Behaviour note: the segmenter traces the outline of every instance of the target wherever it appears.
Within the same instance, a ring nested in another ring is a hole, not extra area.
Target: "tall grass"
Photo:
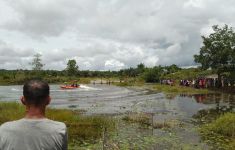
[[[17,103],[13,102],[2,102],[4,103],[0,103],[0,124],[4,123],[5,122],[19,119],[23,117],[24,115],[24,111],[25,113],[24,107],[22,106]]]
[[[87,116],[81,115],[79,111],[74,111],[66,109],[52,109],[48,108],[46,112],[46,116],[50,119],[58,121],[64,122],[68,128],[69,138],[69,146],[71,150],[74,147],[79,147],[79,146],[84,144],[85,143],[93,144],[99,142],[102,137],[103,129],[105,128],[110,131],[114,131],[115,127],[115,122],[113,119],[103,116]],[[3,102],[1,103],[0,104],[0,125],[5,122],[19,119],[23,117],[24,117],[25,109],[23,106],[18,103],[14,102]]]
[[[142,125],[150,126],[151,125],[150,118],[151,120],[151,116],[149,114],[143,113],[131,113],[127,115],[122,118],[125,122],[126,121],[133,123],[138,123]]]
[[[214,121],[213,121],[210,123],[203,125],[200,130],[202,136],[205,141],[212,145],[216,148],[221,149],[226,149],[231,150],[235,148],[235,113],[226,113]]]

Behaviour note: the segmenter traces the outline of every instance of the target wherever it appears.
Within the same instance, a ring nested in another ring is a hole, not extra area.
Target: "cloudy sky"
[[[66,64],[69,59],[75,59],[82,70],[88,69],[93,70],[116,70],[135,66],[141,62],[148,66],[176,64],[180,66],[188,66],[195,65],[193,59],[193,55],[198,53],[201,45],[201,35],[208,35],[211,31],[211,26],[215,24],[235,26],[235,0],[0,0],[0,69],[30,69],[29,61],[31,62],[34,54],[38,53],[42,54],[42,60],[45,65],[44,69],[56,69],[61,70],[65,68]]]

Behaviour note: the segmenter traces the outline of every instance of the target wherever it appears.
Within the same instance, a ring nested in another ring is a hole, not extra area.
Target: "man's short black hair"
[[[31,80],[30,80],[25,83],[23,87],[23,94],[25,98],[27,104],[34,105],[39,105],[44,103],[46,98],[49,96],[49,86],[47,82],[41,80],[35,79]]]

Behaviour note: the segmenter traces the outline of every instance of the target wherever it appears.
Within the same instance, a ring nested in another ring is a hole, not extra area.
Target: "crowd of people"
[[[202,78],[192,79],[183,79],[179,81],[179,85],[184,86],[198,88],[205,88],[222,87],[226,87],[233,86],[233,82],[225,78],[221,78],[220,83],[218,79],[219,78],[206,78],[200,77]],[[163,79],[165,80],[161,80],[160,83],[163,84],[169,85],[173,85],[175,84],[175,80],[169,79]]]
[[[175,81],[176,80],[168,79],[167,80],[163,79],[165,80],[160,80],[160,81],[161,84],[172,85],[170,86],[174,85]]]
[[[218,80],[217,78],[213,79],[215,78],[196,78],[198,79],[188,80],[180,80],[180,85],[183,86],[188,86],[198,88],[205,88],[212,87],[216,87],[217,84],[218,86]]]

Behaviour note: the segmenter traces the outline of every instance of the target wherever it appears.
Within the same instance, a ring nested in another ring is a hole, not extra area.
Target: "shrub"
[[[202,136],[204,140],[211,144],[219,149],[221,148],[224,149],[232,149],[235,144],[235,139],[234,141],[235,133],[235,113],[226,113],[214,121],[210,123],[203,125],[200,130]]]

